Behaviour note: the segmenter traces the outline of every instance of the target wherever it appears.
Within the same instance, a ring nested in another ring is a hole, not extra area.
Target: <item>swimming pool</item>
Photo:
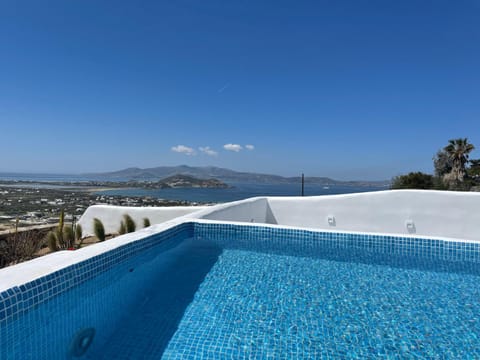
[[[189,222],[124,246],[0,294],[0,359],[105,359],[266,358],[276,359],[336,357],[380,358],[431,357],[464,358],[480,356],[480,244],[420,238],[314,231],[268,226],[241,225],[216,222]]]

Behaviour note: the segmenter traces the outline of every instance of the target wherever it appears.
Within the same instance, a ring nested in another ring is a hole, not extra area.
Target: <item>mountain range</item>
[[[134,167],[112,172],[86,174],[84,175],[111,180],[128,180],[147,181],[160,180],[171,176],[180,175],[186,175],[201,179],[217,179],[229,183],[252,183],[275,184],[289,184],[301,182],[301,177],[285,177],[277,175],[245,172],[240,172],[224,168],[210,166],[200,167],[195,167],[184,165],[178,166],[162,166],[150,168],[143,168]],[[332,185],[355,186],[388,186],[391,181],[346,181],[336,180],[326,177],[307,177],[305,179],[305,183],[310,184],[315,184],[327,186]]]

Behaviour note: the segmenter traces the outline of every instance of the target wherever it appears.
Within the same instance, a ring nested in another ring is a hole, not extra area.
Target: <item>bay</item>
[[[129,189],[116,189],[97,192],[97,194],[108,196],[121,195],[121,196],[142,197],[148,196],[171,200],[180,200],[193,202],[210,203],[217,203],[234,201],[252,197],[263,196],[301,196],[301,184],[262,184],[240,183],[230,183],[232,188],[225,189],[203,188],[185,188],[153,189],[155,190],[133,188]],[[361,186],[337,186],[333,185],[326,187],[321,185],[305,184],[305,196],[330,195],[373,191],[386,190],[389,188],[383,187]]]
[[[234,201],[252,197],[263,196],[301,196],[301,184],[229,183],[232,187],[227,189],[207,188],[180,188],[158,189],[123,188],[99,191],[94,194],[109,196],[149,197],[170,200],[178,200],[202,203],[218,203]],[[75,182],[79,181],[106,180],[99,177],[65,174],[44,174],[0,173],[0,180],[7,180],[49,182]],[[341,194],[374,191],[387,190],[389,187],[381,186],[356,186],[334,185],[327,186],[314,184],[305,183],[305,196],[311,196]],[[69,185],[58,185],[38,184],[34,185],[24,184],[17,184],[16,187],[40,187],[56,189],[71,188]],[[118,181],[123,181],[128,179],[115,179]]]

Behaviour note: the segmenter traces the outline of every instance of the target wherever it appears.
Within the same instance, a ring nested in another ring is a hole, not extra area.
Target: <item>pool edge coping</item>
[[[450,243],[457,243],[480,244],[480,241],[464,239],[408,234],[385,233],[335,230],[303,227],[251,222],[241,222],[191,218],[187,216],[183,217],[160,224],[145,228],[133,233],[122,235],[104,242],[100,242],[78,250],[72,251],[65,250],[56,252],[34,259],[0,269],[0,293],[36,280],[85,261],[96,256],[98,256],[121,247],[135,242],[144,240],[151,236],[156,235],[180,225],[185,224],[215,224],[232,225],[244,227],[260,227],[274,229],[284,229],[294,231],[304,231],[318,233],[336,234],[359,235],[400,238],[415,239],[421,240],[432,239],[443,241]]]

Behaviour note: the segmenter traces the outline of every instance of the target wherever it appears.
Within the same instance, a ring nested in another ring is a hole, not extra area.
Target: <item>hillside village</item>
[[[127,206],[170,206],[187,205],[192,203],[184,201],[178,201],[161,199],[149,197],[141,197],[111,196],[97,195],[90,191],[86,191],[81,189],[58,189],[34,187],[4,186],[0,185],[0,231],[11,229],[17,218],[19,219],[19,226],[22,227],[38,226],[57,223],[58,219],[58,215],[61,209],[64,209],[66,215],[65,217],[67,222],[76,221],[81,216],[88,206],[96,204],[105,204]]]

